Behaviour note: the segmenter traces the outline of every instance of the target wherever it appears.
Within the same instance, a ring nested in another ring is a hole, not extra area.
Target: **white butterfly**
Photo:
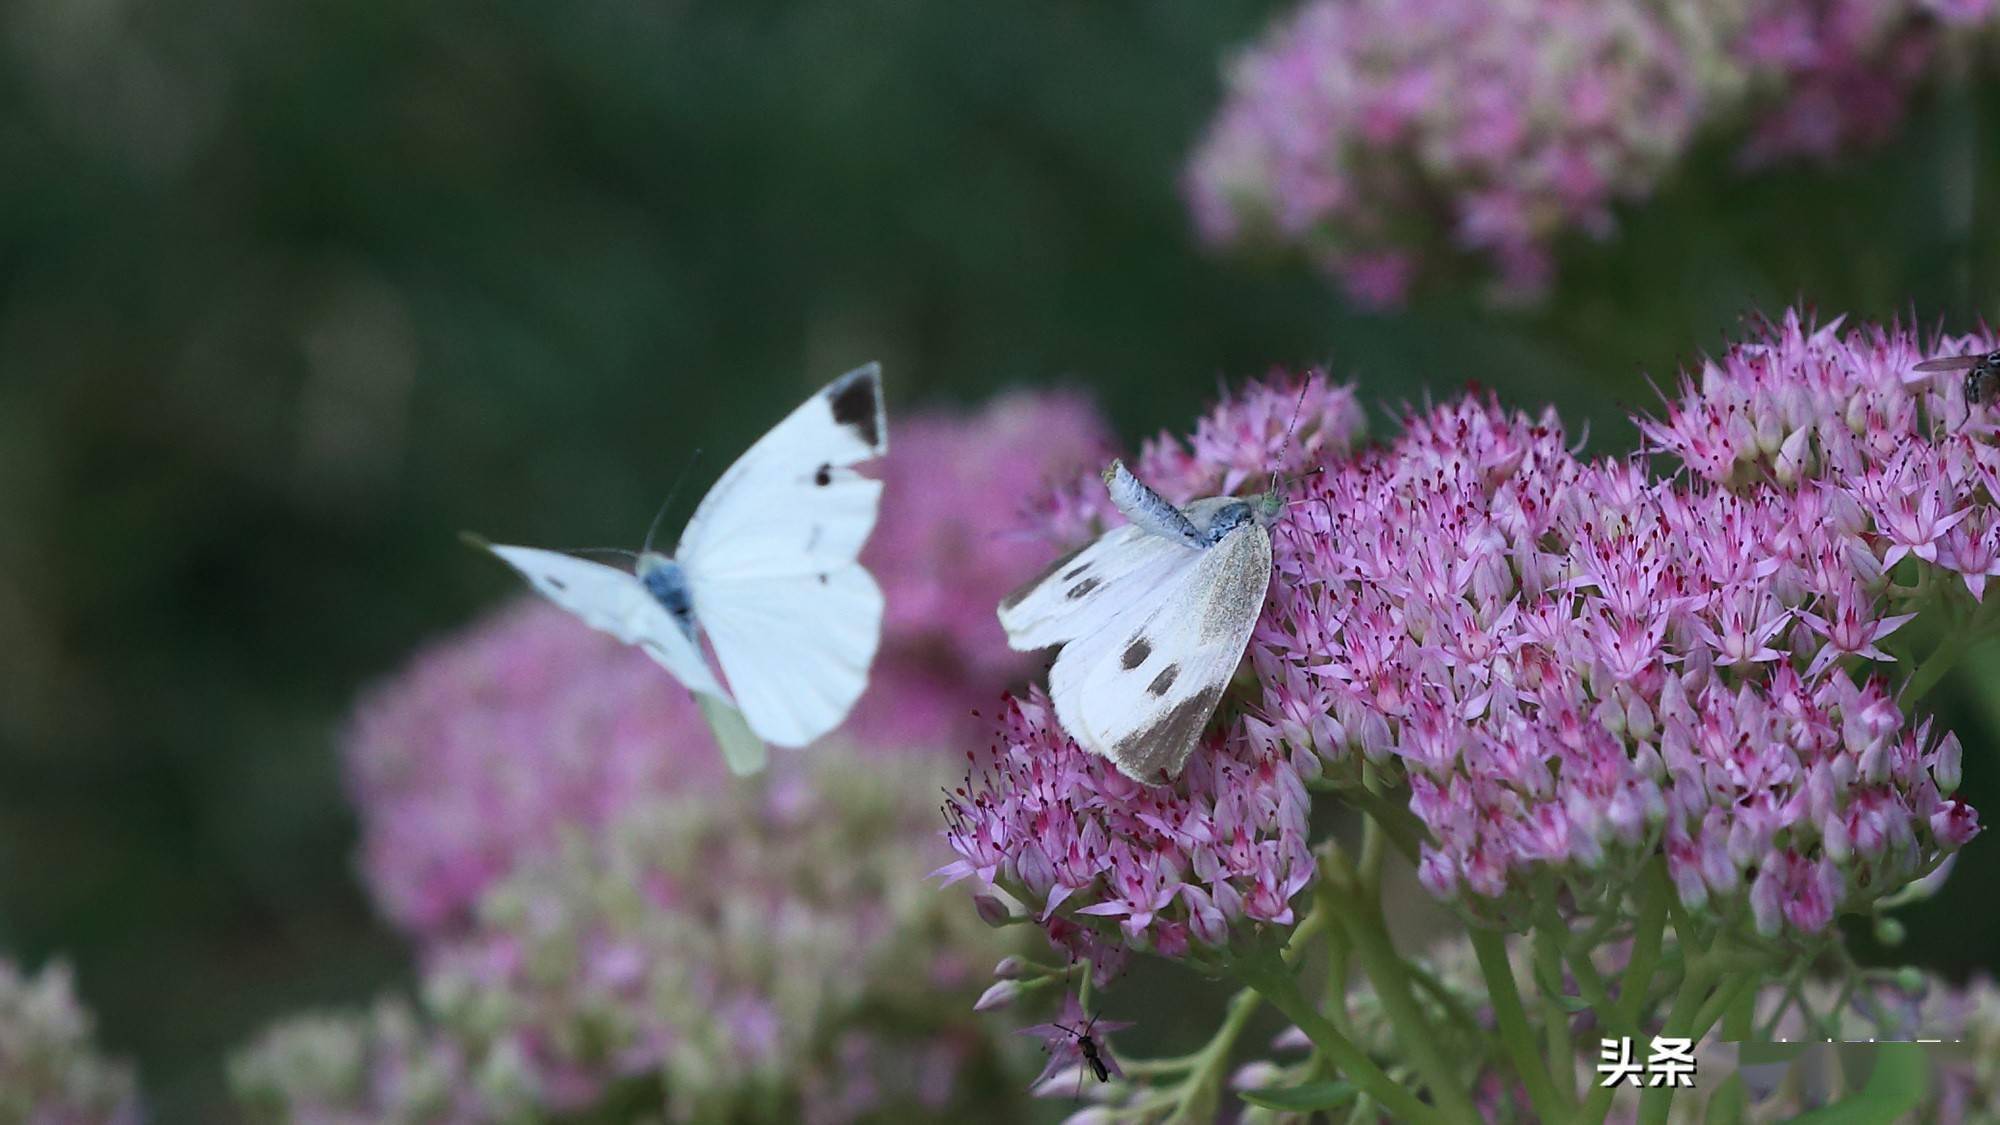
[[[764,764],[764,741],[795,748],[811,742],[842,722],[865,687],[879,639],[884,597],[857,557],[876,520],[881,483],[858,474],[851,466],[887,452],[879,366],[872,363],[838,378],[787,416],[732,464],[701,501],[670,558],[646,548],[636,555],[635,573],[552,550],[482,544],[523,574],[539,592],[595,628],[642,648],[698,696],[734,771],[752,773]],[[728,684],[725,688],[706,663],[698,641],[705,632]]]
[[[1050,693],[1061,726],[1084,748],[1109,758],[1129,777],[1153,785],[1180,772],[1241,659],[1265,599],[1272,566],[1270,528],[1284,504],[1274,489],[1257,498],[1210,497],[1177,509],[1115,461],[1103,474],[1113,503],[1132,521],[1058,561],[1000,604],[997,614],[1012,647],[1023,651],[1062,645],[1050,674]]]

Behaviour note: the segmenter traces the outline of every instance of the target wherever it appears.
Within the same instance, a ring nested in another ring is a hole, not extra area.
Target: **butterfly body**
[[[733,766],[746,773],[762,763],[762,742],[801,747],[839,725],[865,687],[880,635],[882,592],[857,558],[875,522],[881,486],[852,467],[887,452],[879,369],[872,364],[840,377],[798,407],[732,464],[698,505],[672,555],[641,549],[631,572],[550,550],[481,544],[519,571],[538,591],[591,626],[644,650],[699,697]],[[717,678],[701,648],[705,639],[728,682]],[[733,747],[717,719],[743,730]]]
[[[1081,746],[1110,759],[1129,777],[1155,785],[1180,771],[1242,657],[1268,589],[1272,555],[1270,531],[1284,505],[1274,491],[1257,498],[1209,497],[1177,508],[1115,462],[1104,476],[1112,501],[1131,522],[1067,557],[1001,604],[998,615],[1013,648],[1025,650],[1061,645],[1048,682],[1059,723]]]
[[[639,554],[635,567],[635,573],[644,588],[675,621],[691,641],[697,636],[692,599],[684,572],[670,557],[650,552]]]

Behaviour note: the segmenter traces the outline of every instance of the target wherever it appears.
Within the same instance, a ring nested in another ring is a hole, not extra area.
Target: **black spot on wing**
[[[1124,651],[1121,660],[1122,669],[1131,670],[1142,664],[1151,655],[1152,647],[1142,634],[1133,638]]]
[[[566,591],[568,588],[568,584],[562,580],[553,576],[545,576],[543,580],[557,591]]]
[[[1066,597],[1071,600],[1079,600],[1101,586],[1100,580],[1093,578],[1087,578],[1066,592]]]
[[[1220,698],[1222,685],[1213,685],[1170,708],[1157,722],[1122,739],[1112,747],[1112,756],[1126,774],[1149,784],[1158,784],[1179,773]]]
[[[1084,548],[1078,547],[1054,560],[1042,570],[1004,598],[999,604],[1001,609],[1011,609],[1051,576],[1069,564]]]
[[[1064,581],[1070,581],[1085,573],[1089,568],[1089,564],[1081,564],[1064,573],[1063,578]],[[1073,557],[1074,552],[1071,556],[1066,556],[1063,561],[1067,561],[1067,557]]]
[[[831,465],[823,464],[815,471],[814,480],[816,485],[822,487],[828,486],[832,482]]]
[[[881,401],[878,369],[870,365],[835,382],[826,392],[834,419],[839,424],[854,429],[871,449],[881,445]]]
[[[1156,676],[1148,686],[1147,691],[1155,697],[1163,696],[1171,687],[1177,677],[1179,669],[1177,664],[1169,664]]]

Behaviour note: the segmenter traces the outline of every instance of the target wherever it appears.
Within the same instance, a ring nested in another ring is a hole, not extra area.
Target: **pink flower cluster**
[[[1307,842],[1308,796],[1298,773],[1286,756],[1238,737],[1199,749],[1174,786],[1153,788],[1133,781],[1062,734],[1046,698],[1038,692],[1006,703],[995,753],[946,801],[947,839],[960,858],[939,871],[948,884],[971,876],[982,889],[1002,888],[1033,913],[1057,947],[1091,961],[1100,978],[1114,976],[1126,948],[1148,949],[1171,958],[1227,945],[1232,928],[1243,922],[1294,923],[1291,899],[1310,881],[1315,867]],[[1116,932],[1089,924],[1093,918],[1116,922]],[[1071,918],[1055,913],[1067,903]]]
[[[1701,89],[1694,60],[1653,6],[1640,0],[1554,0],[1501,4],[1470,0],[1311,0],[1230,67],[1230,97],[1192,161],[1187,188],[1197,229],[1212,244],[1270,240],[1299,246],[1365,306],[1400,305],[1429,258],[1446,250],[1478,256],[1512,296],[1533,296],[1551,280],[1551,240],[1571,228],[1607,234],[1615,202],[1643,197],[1687,144],[1698,122]]]
[[[1828,158],[1890,138],[1924,79],[1943,64],[1939,53],[1949,30],[1987,25],[1995,14],[1994,0],[1758,0],[1747,5],[1733,5],[1729,13],[1737,22],[1725,49],[1754,95],[1765,94],[1773,103],[1758,113],[1742,155],[1752,165],[1790,157]]]
[[[401,676],[366,696],[355,713],[345,747],[351,790],[362,820],[362,868],[386,918],[420,938],[447,934],[464,926],[480,894],[528,855],[548,851],[565,831],[593,831],[638,796],[709,788],[727,774],[695,704],[643,653],[587,628],[556,607],[538,600],[517,605],[422,652]]]
[[[1294,486],[1289,518],[1275,533],[1272,596],[1250,646],[1257,686],[1205,765],[1169,789],[1119,788],[1103,764],[1081,760],[1029,700],[1004,734],[998,764],[951,811],[958,868],[1027,892],[1035,911],[1121,917],[1128,937],[1173,950],[1193,906],[1221,898],[1197,849],[1229,837],[1248,866],[1227,868],[1269,894],[1302,886],[1303,781],[1354,785],[1367,762],[1384,778],[1404,777],[1422,834],[1420,876],[1428,889],[1491,921],[1518,924],[1546,878],[1568,879],[1580,904],[1661,853],[1685,906],[1719,914],[1739,904],[1764,935],[1805,935],[1928,872],[1978,830],[1974,811],[1957,799],[1959,743],[1906,716],[1886,676],[1909,673],[1885,649],[1920,608],[1980,595],[1994,555],[1986,549],[1996,449],[1984,407],[1969,418],[1957,380],[1905,382],[1921,351],[1913,334],[1891,329],[1812,329],[1794,315],[1714,362],[1661,422],[1641,422],[1655,446],[1684,455],[1693,478],[1652,479],[1638,460],[1578,460],[1552,414],[1532,418],[1473,397],[1409,416],[1397,440],[1351,459],[1327,459]],[[1244,917],[1275,922],[1283,913],[1268,903]]]
[[[941,871],[950,883],[973,876],[982,890],[1002,888],[1034,914],[1058,947],[1091,960],[1100,978],[1112,976],[1130,946],[1178,956],[1224,945],[1240,922],[1292,922],[1291,898],[1310,880],[1314,866],[1306,845],[1307,794],[1294,763],[1275,748],[1232,736],[1199,753],[1171,788],[1138,785],[1061,734],[1045,697],[1035,693],[1006,701],[994,752],[947,801],[948,839],[961,858]],[[1313,372],[1298,380],[1281,376],[1229,396],[1200,420],[1188,442],[1163,434],[1147,444],[1134,465],[1141,478],[1174,501],[1267,483],[1268,473],[1298,474],[1348,452],[1365,421],[1352,390]],[[1053,536],[1070,541],[1093,534],[1116,517],[1095,471],[1078,483],[1051,492],[1039,514]],[[1004,913],[1006,907],[990,895],[981,899],[987,914]]]
[[[592,834],[624,808],[649,797],[710,789],[726,776],[711,738],[691,700],[645,654],[588,629],[557,608],[537,601],[511,608],[423,651],[401,675],[367,695],[358,708],[344,745],[351,789],[363,823],[362,867],[381,910],[398,927],[427,940],[463,930],[481,893],[528,857],[546,853],[567,833]],[[883,508],[865,559],[886,592],[884,636],[870,688],[841,737],[891,752],[938,750],[968,736],[971,709],[1026,676],[1026,658],[1010,650],[991,612],[994,602],[1039,567],[1047,545],[1022,527],[1022,509],[1039,490],[1101,464],[1105,428],[1087,402],[1073,395],[1007,396],[974,415],[917,414],[899,423],[886,465]]]
[[[1989,23],[1992,0],[1708,0],[1680,5],[1633,0],[1529,0],[1501,5],[1472,0],[1310,0],[1229,68],[1230,95],[1190,163],[1186,187],[1197,230],[1210,244],[1277,243],[1297,248],[1337,278],[1357,303],[1378,307],[1400,305],[1423,273],[1465,256],[1494,275],[1496,297],[1531,300],[1552,281],[1554,243],[1573,230],[1603,238],[1612,230],[1614,207],[1647,197],[1702,130],[1717,120],[1752,119],[1746,158],[1758,161],[1799,154],[1826,155],[1888,136],[1935,57],[1945,29]]]

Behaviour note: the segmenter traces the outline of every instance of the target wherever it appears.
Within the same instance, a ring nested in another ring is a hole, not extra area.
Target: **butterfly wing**
[[[1252,522],[1235,529],[1160,587],[1132,589],[1142,604],[1135,609],[1100,616],[1097,628],[1064,646],[1050,673],[1050,691],[1059,722],[1086,749],[1110,758],[1125,775],[1153,785],[1180,772],[1240,662],[1265,599],[1271,568],[1270,533]]]
[[[687,578],[697,619],[706,633],[750,728],[767,741],[796,748],[812,741],[842,722],[865,687],[880,635],[883,600],[877,584],[856,559],[875,522],[882,484],[860,475],[852,466],[887,451],[878,366],[870,365],[837,379],[794,411],[740,457],[705,497],[683,534],[676,556]]]
[[[527,547],[478,543],[523,575],[537,591],[590,626],[642,649],[690,690],[726,700],[730,698],[694,645],[671,615],[647,591],[635,576],[623,570],[555,551]]]
[[[1000,602],[997,614],[1012,649],[1030,651],[1070,642],[1101,632],[1118,619],[1129,617],[1151,602],[1156,592],[1183,571],[1191,571],[1204,552],[1148,531],[1139,525],[1129,524],[1107,532],[1092,543],[1051,563],[1044,571]]]

